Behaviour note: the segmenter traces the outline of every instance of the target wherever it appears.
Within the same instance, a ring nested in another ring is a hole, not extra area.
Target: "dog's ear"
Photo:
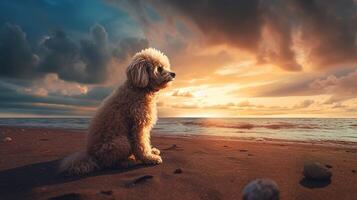
[[[147,62],[144,60],[137,60],[139,61],[134,61],[128,66],[127,71],[127,77],[130,82],[136,87],[143,88],[147,86],[149,82],[149,75],[147,69]]]

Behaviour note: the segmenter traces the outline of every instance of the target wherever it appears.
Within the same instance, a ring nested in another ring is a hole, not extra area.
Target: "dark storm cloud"
[[[126,38],[122,40],[121,40],[119,44],[117,46],[113,51],[113,55],[117,58],[121,60],[124,60],[132,56],[137,52],[142,49],[144,49],[148,47],[149,45],[148,40],[144,39],[136,38]]]
[[[210,42],[215,43],[232,43],[243,48],[254,50],[258,47],[258,43],[260,36],[260,31],[262,24],[262,17],[259,5],[259,0],[239,1],[233,0],[213,1],[191,1],[172,0],[168,1],[157,1],[157,4],[155,0],[155,5],[166,5],[170,8],[178,12],[185,18],[192,20],[197,25],[200,30],[204,31]],[[167,10],[165,6],[162,6],[160,11]]]
[[[319,68],[328,67],[332,65],[352,61],[356,62],[357,58],[357,2],[352,0],[343,0],[339,1],[327,0],[315,1],[301,0],[295,2],[297,9],[297,15],[301,20],[301,24],[303,27],[303,39],[314,44],[317,40],[319,42],[311,47],[311,59],[317,64]]]
[[[1,27],[0,34],[0,77],[23,78],[28,78],[39,75],[35,73],[37,64],[39,60],[38,56],[33,53],[31,48],[26,38],[26,35],[19,26],[14,25],[7,23]]]
[[[247,50],[257,55],[257,62],[263,62],[272,63],[286,70],[293,71],[301,70],[303,66],[297,60],[298,54],[294,46],[294,36],[300,34],[304,51],[309,52],[306,56],[309,62],[313,63],[315,68],[325,68],[342,63],[357,63],[357,46],[356,41],[357,25],[357,5],[355,1],[351,0],[336,1],[332,0],[275,0],[271,1],[253,0],[224,0],[220,1],[210,0],[198,0],[194,1],[174,0],[127,1],[119,0],[107,0],[110,2],[114,2],[131,10],[133,15],[140,21],[144,29],[148,28],[152,20],[145,10],[150,4],[169,24],[176,20],[183,20],[191,29],[194,27],[201,31],[204,38],[209,44],[219,44],[223,43]],[[265,38],[264,31],[267,31],[271,37]],[[267,42],[272,44],[265,46]]]
[[[111,59],[116,59],[120,62],[124,62],[136,52],[144,48],[148,47],[148,40],[140,38],[123,38],[118,43],[110,44],[107,33],[104,27],[98,24],[94,25],[90,30],[89,39],[77,41],[71,38],[65,31],[61,30],[55,31],[43,41],[40,45],[33,48],[26,39],[26,34],[19,26],[8,23],[0,29],[0,76],[3,78],[15,78],[19,79],[23,78],[32,79],[38,78],[48,73],[53,73],[58,74],[59,78],[63,80],[81,83],[92,84],[99,84],[105,82],[108,77],[108,66]],[[37,48],[38,55],[34,53]]]
[[[90,40],[83,40],[78,44],[67,36],[65,32],[61,31],[56,31],[54,34],[44,41],[43,45],[47,48],[48,52],[41,64],[41,70],[48,73],[57,73],[61,79],[83,83],[103,83],[106,79],[108,62],[110,61],[110,51],[108,48],[108,37],[104,28],[100,25],[96,25],[91,28],[90,34],[91,38]]]

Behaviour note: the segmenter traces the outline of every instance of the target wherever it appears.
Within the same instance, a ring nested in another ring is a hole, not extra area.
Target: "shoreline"
[[[267,138],[261,137],[257,138],[239,137],[211,135],[199,134],[192,134],[178,133],[174,134],[168,133],[158,133],[152,130],[152,137],[182,138],[199,139],[211,140],[236,141],[248,142],[273,143],[283,143],[290,144],[288,143],[307,145],[330,146],[355,147],[357,148],[357,142],[348,141],[342,140],[293,140],[283,139]],[[48,128],[25,126],[14,126],[0,125],[0,130],[5,128],[10,130],[19,129],[42,130],[62,131],[69,132],[75,132],[83,134],[86,134],[87,129],[62,128]]]

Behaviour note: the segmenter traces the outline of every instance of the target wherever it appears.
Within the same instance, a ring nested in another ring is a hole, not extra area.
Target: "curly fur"
[[[90,124],[88,132],[87,145],[85,151],[76,153],[63,159],[59,167],[59,172],[65,172],[72,175],[80,175],[104,168],[109,167],[121,166],[131,162],[133,157],[137,160],[141,161],[146,164],[158,164],[162,163],[159,150],[151,146],[150,139],[150,132],[157,119],[156,99],[157,93],[160,89],[167,87],[174,78],[176,74],[170,71],[170,64],[168,59],[164,54],[154,48],[149,48],[137,53],[128,67],[126,72],[127,76],[126,82],[120,86],[108,97],[104,100],[98,109]]]

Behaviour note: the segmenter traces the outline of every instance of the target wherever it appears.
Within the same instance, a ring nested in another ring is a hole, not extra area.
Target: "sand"
[[[299,199],[303,200],[314,199],[357,199],[357,145],[352,144],[304,143],[277,141],[253,141],[231,140],[222,138],[192,137],[173,137],[153,136],[152,144],[162,150],[163,165],[149,166],[140,165],[127,169],[110,169],[81,177],[65,177],[56,175],[55,169],[59,159],[83,148],[86,135],[84,131],[0,127],[0,199],[125,199],[205,199],[209,200],[230,199],[241,199],[242,190],[247,183],[257,178],[268,178],[274,180],[279,186],[281,193],[281,199]],[[333,174],[331,181],[320,183],[310,182],[303,179],[302,171],[304,164],[310,161],[316,161],[329,166]],[[11,142],[3,139],[7,137],[11,137]]]

